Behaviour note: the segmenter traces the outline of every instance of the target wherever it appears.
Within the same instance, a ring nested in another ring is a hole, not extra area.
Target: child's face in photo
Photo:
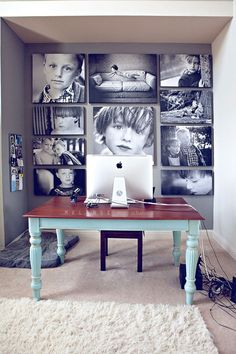
[[[176,142],[171,143],[171,145],[169,145],[168,150],[170,153],[170,154],[175,155],[179,153],[180,151],[180,142],[176,141]]]
[[[118,155],[127,155],[144,154],[143,149],[147,141],[150,131],[150,125],[138,134],[133,128],[127,126],[123,121],[122,117],[118,117],[115,122],[113,122],[108,126],[104,135],[105,137],[105,144],[113,154]]]
[[[187,131],[183,131],[185,132],[181,132],[177,133],[178,137],[178,138],[180,141],[181,145],[185,146],[189,146],[190,144],[190,133]]]
[[[68,116],[64,117],[60,116],[56,116],[54,120],[55,124],[55,128],[57,131],[61,131],[61,132],[70,130],[71,128],[73,134],[73,128],[75,127],[77,128],[78,119],[76,117]]]
[[[208,194],[212,189],[212,180],[210,176],[208,175],[206,175],[202,177],[197,172],[187,178],[186,179],[186,187],[190,192],[191,194],[195,195]]]
[[[50,154],[54,153],[53,152],[53,145],[52,141],[48,140],[50,139],[45,139],[42,143],[42,150]]]
[[[59,91],[62,91],[69,87],[79,73],[78,67],[78,63],[75,55],[71,54],[45,54],[44,70],[47,82],[51,86],[49,87]]]
[[[198,71],[200,66],[199,61],[197,57],[195,57],[191,58],[191,59],[187,61],[187,68],[189,72],[193,73]]]
[[[56,172],[57,177],[61,180],[61,186],[67,188],[72,187],[74,182],[74,174],[73,170],[69,169],[59,169],[57,173]]]
[[[60,157],[65,150],[65,147],[59,144],[56,144],[54,148],[54,151],[57,156]]]

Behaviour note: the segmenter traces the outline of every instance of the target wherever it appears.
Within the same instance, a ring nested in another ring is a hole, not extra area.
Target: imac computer
[[[153,157],[149,155],[91,155],[87,154],[87,196],[86,201],[97,199],[98,202],[104,202],[111,203],[111,207],[128,207],[128,203],[132,203],[135,200],[153,199]]]

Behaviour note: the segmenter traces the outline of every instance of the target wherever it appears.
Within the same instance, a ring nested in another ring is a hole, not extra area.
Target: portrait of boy
[[[80,106],[55,105],[51,106],[39,105],[35,105],[33,108],[33,134],[42,136],[45,135],[85,135],[85,108]]]
[[[104,106],[106,107],[94,107],[94,153],[106,155],[153,155],[154,133],[154,113],[152,107]]]
[[[179,166],[187,166],[191,167],[202,166],[212,166],[212,128],[209,126],[185,126],[161,126],[161,158],[163,166],[170,166],[170,159],[166,158],[170,156],[170,149],[169,142],[174,140],[174,141],[178,142],[178,160]],[[172,151],[172,157],[177,157],[176,150],[174,156]]]
[[[84,117],[83,108],[81,107],[53,107],[52,111],[51,124],[52,129],[51,134],[52,135],[83,135],[84,133]]]
[[[212,88],[212,56],[209,54],[161,54],[160,57],[160,79],[161,87],[190,87],[194,88],[201,87]]]
[[[84,102],[85,100],[84,59],[84,54],[68,54],[47,53],[42,55],[38,54],[33,54],[33,103],[51,103],[58,102],[63,103]]]
[[[73,191],[79,187],[79,195],[86,195],[86,180],[85,169],[75,169],[67,167],[62,168],[42,169],[34,169],[34,194],[39,196],[48,195],[68,196],[72,195]]]

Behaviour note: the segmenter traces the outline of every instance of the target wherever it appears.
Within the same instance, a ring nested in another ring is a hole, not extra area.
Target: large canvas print
[[[33,161],[34,165],[85,165],[85,138],[63,138],[41,137],[35,137],[32,142],[33,152]]]
[[[161,87],[199,87],[212,88],[212,56],[208,54],[161,54],[160,57],[160,81]]]
[[[212,128],[208,126],[161,126],[161,161],[163,166],[212,166]]]
[[[65,103],[85,102],[85,55],[76,53],[44,53],[40,54],[32,54],[32,91],[33,95],[32,99],[33,103],[52,103],[56,102]]]
[[[161,119],[161,123],[192,124],[211,124],[213,112],[212,93],[210,90],[175,90],[160,90],[160,101]]]
[[[94,136],[93,153],[107,155],[153,155],[154,147],[154,112],[153,107],[131,106],[105,106],[101,107],[94,107],[93,111],[94,121]]]
[[[48,169],[34,169],[34,191],[35,195],[40,195],[63,196],[71,196],[74,190],[80,195],[86,195],[85,176],[85,169],[60,168],[58,169],[52,168]]]
[[[51,106],[35,105],[33,108],[33,134],[36,135],[85,135],[85,108],[78,106]]]
[[[156,55],[150,54],[91,54],[89,57],[89,101],[92,103],[155,103],[157,100],[157,72]]]
[[[164,195],[213,195],[213,172],[210,170],[161,170],[161,193]]]

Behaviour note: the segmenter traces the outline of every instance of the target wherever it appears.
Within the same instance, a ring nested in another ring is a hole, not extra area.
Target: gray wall
[[[1,110],[2,116],[1,120],[2,130],[2,172],[4,220],[5,236],[5,244],[8,244],[24,231],[27,227],[27,222],[22,216],[26,211],[40,204],[48,199],[47,197],[39,197],[34,195],[33,190],[32,140],[32,109],[33,105],[31,101],[31,54],[45,52],[59,52],[102,53],[145,53],[149,54],[172,53],[211,53],[211,45],[161,44],[146,44],[142,43],[138,44],[115,44],[111,43],[97,44],[36,44],[24,45],[2,20],[1,46],[2,60],[1,73],[1,83],[2,87],[1,98]],[[23,138],[24,150],[23,148],[25,168],[24,191],[10,192],[9,165],[9,148],[8,139],[9,133],[15,133],[22,134]],[[213,196],[193,196],[184,198],[200,211],[206,220],[205,224],[208,229],[212,229],[213,223]],[[159,103],[154,105],[156,116],[156,150],[157,164],[154,168],[154,184],[156,187],[156,195],[160,195],[160,173],[161,169],[160,160],[160,122]],[[93,129],[92,118],[92,104],[85,104],[86,110],[86,128],[87,152],[92,154],[92,140],[91,138]]]
[[[122,44],[106,43],[100,44],[94,43],[86,44],[34,44],[26,45],[26,65],[25,80],[26,120],[25,131],[27,138],[27,171],[29,183],[29,189],[28,200],[29,208],[35,207],[49,198],[45,197],[33,196],[33,177],[32,154],[30,153],[32,150],[32,109],[33,105],[31,102],[32,93],[31,84],[31,56],[33,53],[56,52],[58,53],[63,52],[75,52],[88,54],[117,53],[145,53],[150,54],[173,53],[211,53],[211,45],[169,44],[146,44],[142,43],[138,44]],[[184,198],[200,211],[199,212],[206,218],[205,224],[208,229],[212,229],[213,223],[213,196],[189,196]],[[157,164],[154,168],[154,184],[156,187],[156,194],[160,196],[160,173],[161,169],[160,160],[160,113],[159,104],[151,104],[155,107],[156,121],[156,149]],[[87,149],[87,153],[92,153],[92,134],[93,130],[92,117],[92,109],[93,105],[86,103],[86,129]],[[87,89],[88,87],[88,76],[87,78]],[[88,91],[87,93],[87,103],[88,101]],[[95,107],[100,104],[94,104]]]
[[[9,156],[9,133],[22,134],[24,144],[26,140],[25,129],[25,120],[24,107],[25,93],[24,89],[25,85],[24,78],[24,45],[14,33],[9,28],[2,20],[1,47],[2,60],[1,75],[1,81],[2,87],[1,96],[2,100],[1,104],[2,116],[2,172],[3,194],[4,221],[5,233],[5,243],[7,244],[13,240],[27,228],[27,221],[22,218],[22,214],[28,209],[27,197],[28,192],[26,187],[27,183],[25,180],[24,191],[10,192]],[[23,151],[25,164],[26,158],[25,148]]]

